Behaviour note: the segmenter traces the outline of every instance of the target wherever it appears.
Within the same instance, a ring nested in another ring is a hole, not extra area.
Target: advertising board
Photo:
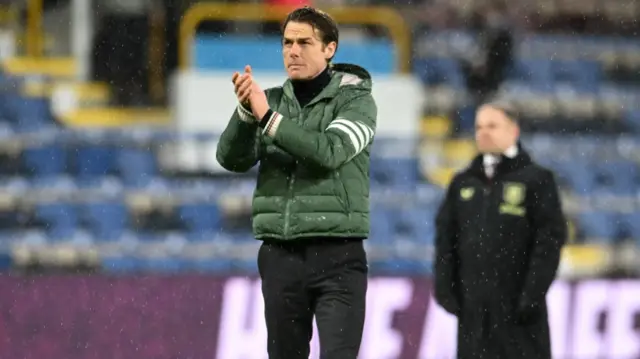
[[[194,275],[174,276],[120,277],[87,276],[0,277],[0,358],[104,359],[268,359],[265,350],[267,338],[263,318],[263,307],[258,279],[242,277],[217,277]],[[638,358],[640,354],[640,281],[586,281],[573,284],[557,281],[548,297],[554,357],[564,359],[581,359],[604,358],[613,359]],[[431,297],[431,284],[428,278],[377,277],[370,280],[366,323],[360,359],[447,359],[455,356],[456,320],[435,304]],[[318,343],[314,340],[312,344],[312,358],[318,358]]]

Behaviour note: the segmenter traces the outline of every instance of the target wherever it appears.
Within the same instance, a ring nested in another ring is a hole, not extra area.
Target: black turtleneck
[[[310,103],[315,97],[319,95],[322,90],[328,85],[331,80],[331,71],[328,66],[315,78],[306,80],[291,80],[293,87],[295,96],[301,107],[303,107]],[[269,109],[258,124],[260,128],[265,128],[274,112],[273,110]]]
[[[293,87],[295,96],[302,108],[306,105],[318,95],[328,85],[331,80],[330,68],[327,66],[319,75],[312,79],[306,80],[292,80]]]

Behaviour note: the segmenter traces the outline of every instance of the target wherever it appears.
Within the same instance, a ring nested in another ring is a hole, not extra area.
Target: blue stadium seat
[[[640,133],[640,109],[632,109],[628,111],[627,110],[624,120],[627,126],[636,133]]]
[[[117,240],[124,234],[127,227],[128,217],[127,209],[123,203],[104,202],[106,203],[90,203],[83,206],[82,211],[83,219],[89,230],[97,240]]]
[[[71,240],[78,226],[79,219],[76,207],[73,205],[65,203],[53,203],[51,204],[47,204],[37,205],[35,211],[35,218],[44,224],[48,236],[53,240]]]
[[[472,105],[467,105],[458,109],[458,125],[461,131],[467,133],[472,133],[475,128],[475,119],[476,115],[477,107]]]
[[[158,170],[155,156],[152,151],[149,150],[128,148],[119,150],[117,156],[117,167],[123,179],[124,184],[128,186],[144,186],[157,175]]]
[[[552,167],[557,171],[556,174],[560,183],[564,183],[568,185],[579,195],[585,195],[591,193],[594,189],[596,185],[594,175],[588,163],[576,161],[564,161]]]
[[[616,162],[604,162],[598,163],[593,166],[593,169],[596,175],[596,181],[599,189],[605,189],[609,192],[616,194],[632,194],[636,193],[639,176],[637,165],[629,161],[620,161]]]
[[[26,97],[16,94],[7,96],[7,108],[11,112],[12,121],[16,130],[22,132],[31,132],[41,130],[54,125],[54,121],[49,106],[49,100],[45,98],[34,98]]]
[[[432,263],[426,260],[395,258],[390,258],[383,260],[374,260],[370,265],[372,269],[372,272],[380,272],[386,275],[401,275],[410,276],[420,274],[430,273],[432,270]]]
[[[28,148],[23,152],[24,164],[26,171],[36,176],[55,176],[63,174],[67,169],[67,153],[62,147],[56,146],[45,146],[37,148]]]
[[[228,259],[224,258],[205,258],[203,259],[192,259],[187,263],[185,265],[187,269],[192,270],[197,272],[210,273],[214,273],[218,272],[226,274],[232,270],[232,261]],[[255,258],[253,262],[256,262]]]
[[[184,260],[180,258],[168,256],[167,257],[151,258],[140,258],[139,260],[140,262],[139,267],[141,271],[155,273],[176,273],[186,269],[186,264]]]
[[[622,230],[628,237],[634,239],[640,246],[640,212],[635,212],[631,213],[624,213],[619,215],[618,218],[619,223]]]
[[[89,146],[91,147],[78,148],[76,156],[77,177],[82,180],[88,180],[107,175],[113,171],[115,159],[114,150],[104,146]]]
[[[414,157],[406,158],[377,158],[373,157],[371,161],[370,170],[372,181],[378,184],[390,187],[409,187],[413,188],[420,180],[421,176],[420,176],[418,159]]]
[[[257,260],[254,256],[253,258],[240,259],[232,260],[230,262],[230,270],[235,273],[258,273]]]
[[[219,231],[221,227],[221,215],[219,207],[213,203],[199,203],[197,204],[187,204],[179,206],[178,211],[178,215],[180,219],[185,225],[190,233],[190,239],[210,239],[211,235]]]
[[[465,78],[461,68],[460,64],[457,60],[450,58],[430,58],[428,59],[419,59],[414,62],[414,71],[422,80],[426,85],[448,85],[455,88],[465,88],[466,84]]]
[[[433,208],[427,207],[421,208],[404,208],[398,212],[398,218],[396,224],[396,228],[399,230],[400,234],[412,239],[420,243],[426,243],[433,244],[435,229],[435,213]]]
[[[526,59],[522,59],[515,62],[510,77],[514,80],[527,82],[536,89],[543,90],[550,90],[553,85],[553,79],[552,64],[550,60]]]
[[[395,236],[395,225],[396,213],[391,209],[384,208],[380,205],[376,205],[372,207],[370,214],[371,231],[369,239],[375,244],[388,244],[393,243]]]
[[[101,258],[101,267],[105,272],[110,273],[127,273],[140,271],[142,268],[142,262],[139,258],[132,256],[110,256]]]
[[[576,90],[594,92],[598,89],[602,77],[601,70],[601,66],[595,61],[578,60],[570,61],[562,61],[556,60],[552,62],[553,78],[555,82],[559,82],[568,83],[574,85]]]
[[[618,222],[616,217],[614,214],[607,212],[586,212],[578,214],[578,230],[583,234],[586,239],[593,239],[607,241],[613,240],[618,235]]]

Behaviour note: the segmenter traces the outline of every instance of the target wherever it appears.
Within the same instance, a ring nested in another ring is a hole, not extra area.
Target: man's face
[[[283,41],[283,55],[285,68],[290,79],[295,80],[301,80],[313,78],[323,71],[327,65],[327,61],[334,55],[336,47],[336,43],[334,42],[324,45],[318,32],[314,30],[312,26],[306,23],[293,22],[289,22],[284,30]]]
[[[502,153],[510,147],[516,144],[519,133],[519,129],[516,123],[510,120],[501,110],[488,106],[483,106],[477,111],[476,118],[475,134],[476,142],[479,152],[484,153]]]

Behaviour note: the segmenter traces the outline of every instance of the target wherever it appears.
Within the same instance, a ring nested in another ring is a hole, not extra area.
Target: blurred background
[[[283,83],[279,24],[290,10],[306,3],[326,10],[341,24],[341,40],[336,62],[356,63],[372,72],[379,115],[371,167],[372,234],[367,244],[372,276],[362,359],[453,359],[456,322],[430,300],[435,213],[450,178],[476,154],[472,136],[477,105],[494,96],[510,99],[522,113],[523,143],[537,161],[553,169],[560,183],[570,228],[570,243],[564,248],[559,278],[549,296],[555,358],[640,358],[640,281],[635,280],[640,272],[640,71],[639,2],[635,0],[394,0],[272,0],[258,1],[129,0],[1,0],[0,9],[0,227],[0,358],[109,359],[186,358],[263,359],[266,341],[255,258],[259,243],[251,236],[250,209],[255,171],[242,176],[224,171],[215,161],[216,142],[237,104],[229,77],[249,63],[263,88]]]

